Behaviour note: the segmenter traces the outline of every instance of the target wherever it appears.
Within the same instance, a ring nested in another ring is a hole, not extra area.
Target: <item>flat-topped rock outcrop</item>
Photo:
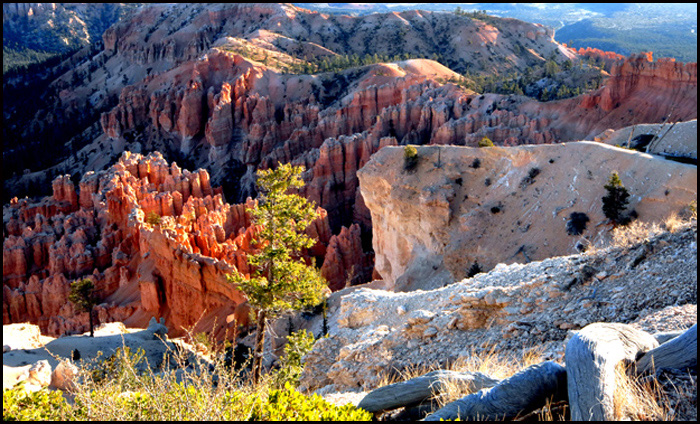
[[[404,148],[387,147],[378,152],[359,173],[361,193],[372,216],[375,268],[388,285],[398,291],[435,288],[465,277],[476,262],[486,271],[499,263],[524,263],[577,252],[577,245],[594,243],[604,238],[612,227],[603,214],[601,198],[606,194],[604,187],[611,173],[616,170],[630,194],[629,210],[635,210],[641,222],[660,222],[680,212],[697,198],[697,168],[657,157],[593,142],[578,142],[554,145],[482,148],[447,146],[418,146],[418,164],[414,174],[404,170]],[[578,230],[571,227],[572,213],[583,214],[587,220]]]

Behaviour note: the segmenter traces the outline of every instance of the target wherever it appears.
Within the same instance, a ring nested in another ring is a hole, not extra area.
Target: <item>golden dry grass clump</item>
[[[190,420],[280,421],[295,420],[311,421],[322,420],[369,420],[372,415],[351,405],[337,406],[326,401],[318,395],[306,396],[295,390],[294,373],[288,370],[272,371],[262,377],[258,384],[253,384],[245,363],[236,367],[226,361],[222,347],[215,347],[209,353],[213,361],[175,344],[176,348],[168,350],[160,364],[149,364],[141,348],[135,351],[126,347],[120,348],[108,359],[100,357],[80,362],[72,389],[61,396],[44,389],[36,393],[25,393],[21,387],[3,393],[3,419],[8,420],[86,420],[90,421],[141,420],[175,421]]]

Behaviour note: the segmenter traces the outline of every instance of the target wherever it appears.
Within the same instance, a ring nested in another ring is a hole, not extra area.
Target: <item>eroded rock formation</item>
[[[245,210],[255,202],[249,199],[246,204],[230,205],[224,201],[219,188],[212,188],[208,173],[201,169],[194,172],[182,170],[174,163],[168,164],[159,153],[143,156],[126,152],[118,162],[106,171],[86,174],[81,181],[79,194],[69,176],[57,178],[53,184],[54,194],[36,203],[15,200],[3,210],[4,231],[3,258],[3,323],[30,321],[39,325],[44,333],[54,335],[83,330],[87,324],[87,314],[78,312],[68,298],[70,282],[80,278],[90,278],[95,284],[102,303],[95,308],[100,321],[123,321],[132,325],[145,326],[151,316],[164,316],[168,325],[176,334],[198,322],[198,330],[213,328],[216,320],[218,336],[225,330],[226,319],[246,298],[226,280],[226,275],[236,269],[244,273],[250,272],[246,257],[256,230]],[[332,236],[325,210],[319,209],[319,217],[306,231],[319,241],[307,254],[321,264],[330,243],[329,259],[325,274],[334,278],[344,278],[354,259],[363,258],[357,226],[342,230],[338,236]]]
[[[616,62],[604,87],[585,96],[543,103],[524,97],[474,93],[449,82],[461,76],[433,60],[417,59],[359,67],[316,75],[292,74],[289,67],[301,51],[313,58],[352,53],[392,46],[391,37],[400,33],[413,44],[405,50],[428,57],[433,48],[429,41],[449,27],[448,47],[454,50],[455,68],[471,62],[477,73],[492,69],[485,57],[520,70],[559,51],[561,59],[577,60],[576,53],[554,42],[550,31],[540,26],[509,19],[495,26],[477,19],[416,11],[340,20],[287,5],[159,5],[148,7],[104,33],[104,50],[51,85],[60,92],[61,106],[81,111],[87,100],[83,93],[109,87],[89,97],[91,104],[104,106],[119,90],[117,105],[99,118],[103,134],[60,165],[74,173],[104,168],[125,149],[159,151],[181,163],[211,170],[211,184],[224,186],[229,199],[238,204],[255,195],[255,170],[289,161],[306,166],[304,195],[326,210],[331,232],[339,236],[342,227],[359,224],[363,249],[368,251],[372,222],[355,174],[382,146],[398,144],[475,145],[484,135],[501,145],[538,144],[591,139],[603,131],[641,122],[654,122],[691,118],[697,115],[697,65],[657,61],[646,55]],[[145,211],[178,209],[188,195],[164,195],[148,200]],[[90,208],[97,189],[97,179],[81,181],[78,206]],[[114,192],[114,222],[126,223],[129,208],[119,209],[120,193]],[[522,34],[527,53],[515,56],[509,34]],[[69,82],[84,73],[94,75],[79,91]],[[343,252],[342,256],[358,258],[362,270],[372,254]],[[360,24],[377,29],[376,39],[368,39],[366,32],[350,30]],[[333,270],[330,261],[326,270],[338,286],[348,276]],[[75,208],[67,192],[59,194],[65,208]],[[18,176],[6,184],[39,177],[30,173]],[[597,55],[614,62],[615,58],[595,51],[583,51],[583,55]],[[334,248],[335,263],[346,262]],[[57,208],[54,203],[26,208]]]
[[[331,227],[337,232],[341,225],[351,225],[353,216],[363,216],[363,206],[355,206],[358,196],[354,174],[380,146],[379,140],[390,137],[398,144],[442,144],[475,145],[484,135],[502,145],[537,144],[590,139],[605,129],[620,127],[620,123],[654,122],[696,116],[696,65],[668,61],[650,62],[648,56],[633,57],[628,60],[615,62],[608,83],[599,90],[583,96],[554,102],[541,103],[521,97],[491,94],[479,95],[439,82],[458,76],[449,70],[429,60],[412,60],[391,64],[376,65],[319,78],[279,74],[272,69],[228,51],[224,47],[212,49],[203,58],[124,90],[119,105],[101,119],[105,134],[114,140],[107,144],[119,145],[122,135],[147,126],[152,137],[174,140],[174,144],[162,145],[163,149],[195,154],[195,162],[214,170],[213,179],[220,182],[230,174],[230,163],[239,164],[240,182],[233,191],[240,201],[254,193],[253,171],[292,160],[315,170],[308,174],[306,194],[329,212]],[[370,228],[362,226],[366,235]]]
[[[611,76],[602,89],[595,93],[583,97],[580,107],[587,108],[596,107],[609,114],[603,119],[608,123],[615,119],[621,119],[624,113],[634,117],[631,123],[654,123],[669,119],[672,122],[697,118],[697,63],[682,64],[672,59],[664,58],[654,62],[651,53],[634,56],[624,61],[619,61],[614,64],[610,72]],[[622,109],[624,103],[635,108],[631,111]]]

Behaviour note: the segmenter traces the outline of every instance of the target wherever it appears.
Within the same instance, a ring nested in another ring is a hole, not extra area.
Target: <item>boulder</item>
[[[74,386],[79,371],[77,367],[71,363],[66,361],[61,361],[52,372],[50,387],[65,391],[70,391]]]
[[[52,370],[50,365],[47,360],[40,360],[29,367],[27,371],[26,383],[36,388],[42,388],[47,387],[50,385],[52,377]]]

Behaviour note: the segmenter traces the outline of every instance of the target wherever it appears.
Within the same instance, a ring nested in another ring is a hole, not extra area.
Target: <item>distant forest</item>
[[[651,31],[637,28],[623,29],[606,28],[596,25],[593,19],[585,19],[573,24],[565,26],[556,32],[555,37],[557,41],[566,43],[571,46],[577,48],[593,47],[606,51],[612,51],[627,56],[631,54],[646,51],[653,51],[655,57],[673,57],[682,62],[697,62],[697,38],[687,37],[690,30],[687,26],[676,27],[669,25],[662,31]]]

